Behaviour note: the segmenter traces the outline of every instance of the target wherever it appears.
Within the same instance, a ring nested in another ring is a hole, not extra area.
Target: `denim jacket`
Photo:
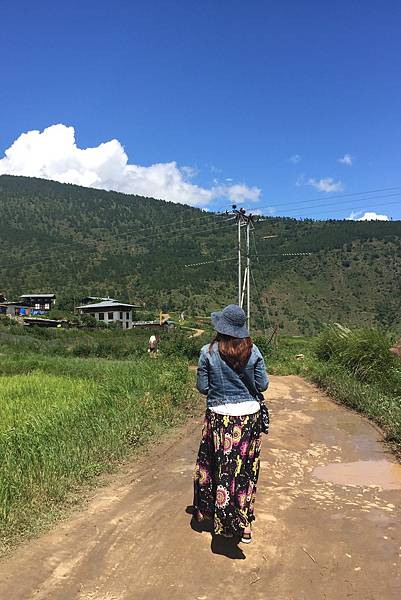
[[[243,382],[232,368],[224,362],[220,356],[218,349],[218,344],[214,342],[211,352],[209,352],[209,344],[202,347],[199,359],[197,373],[197,388],[200,393],[207,396],[207,406],[210,407],[223,404],[244,402],[254,399]],[[266,390],[269,382],[263,357],[256,345],[253,345],[249,360],[245,368],[245,372],[254,384],[257,389],[262,392]]]

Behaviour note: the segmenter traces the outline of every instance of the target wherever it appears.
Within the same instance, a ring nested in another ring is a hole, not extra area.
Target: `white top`
[[[253,400],[235,403],[231,403],[223,404],[215,406],[208,408],[213,412],[223,415],[238,416],[242,416],[250,414],[254,414],[260,410],[260,406],[259,401]]]
[[[149,339],[149,343],[153,343],[157,341],[156,338],[157,337],[153,334],[152,334]]]

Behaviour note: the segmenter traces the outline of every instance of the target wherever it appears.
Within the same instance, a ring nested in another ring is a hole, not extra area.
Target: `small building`
[[[104,300],[104,301],[77,306],[76,309],[80,314],[87,314],[92,316],[99,321],[107,324],[116,323],[124,329],[128,329],[132,328],[133,322],[133,310],[140,307],[130,304],[122,303],[115,300]]]
[[[20,303],[22,305],[25,307],[32,308],[37,310],[46,311],[50,310],[55,305],[56,299],[55,294],[49,293],[34,293],[30,294],[24,294],[19,297]]]
[[[0,313],[10,315],[8,316],[15,317],[21,315],[29,315],[34,309],[27,307],[19,302],[8,301],[0,304]],[[39,312],[41,311],[36,311]],[[43,315],[43,310],[42,313]]]

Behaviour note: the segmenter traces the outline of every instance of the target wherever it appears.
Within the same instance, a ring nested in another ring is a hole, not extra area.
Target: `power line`
[[[330,195],[329,199],[347,198],[349,197],[380,193],[383,192],[399,190],[399,193],[401,193],[401,186],[392,186],[394,187],[380,188],[371,190],[367,190],[358,192],[353,192],[342,194]],[[311,203],[312,206],[316,202],[326,200],[329,198],[326,196],[318,196],[318,197],[297,201],[296,204],[307,204]],[[271,208],[274,203],[276,202],[272,201],[267,205],[263,205],[259,206],[255,204],[254,209]],[[290,206],[295,204],[294,203],[290,203]]]
[[[228,227],[233,227],[235,223],[230,223],[228,224],[214,225],[213,230],[208,227],[199,229],[199,226],[196,230],[184,228],[175,232],[168,234],[153,236],[147,236],[143,238],[150,242],[161,240],[159,239],[167,240],[182,236],[189,235],[192,233],[200,234],[217,232]],[[84,252],[88,253],[91,249],[95,252],[99,252],[100,253],[109,250],[117,250],[121,252],[131,249],[136,246],[144,250],[151,250],[148,245],[142,245],[135,239],[129,244],[122,244],[117,241],[99,245],[86,246],[73,250],[80,253]],[[44,260],[53,258],[52,250],[52,248],[45,252],[38,249],[30,251],[30,255],[35,254],[40,254],[40,260],[37,261],[37,264],[42,264]],[[138,252],[129,255],[132,256],[148,254],[149,253],[145,251],[143,252]],[[35,265],[34,261],[24,261],[19,264],[25,264],[28,262]],[[59,244],[54,249],[58,249],[65,246],[63,244]],[[71,244],[64,244],[67,246],[71,249]],[[72,259],[71,253],[70,258]]]
[[[349,207],[347,206],[342,207],[340,202],[333,203],[327,202],[324,204],[305,207],[300,209],[296,207],[285,208],[281,210],[277,209],[274,215],[270,215],[268,216],[277,217],[284,216],[290,213],[294,213],[296,215],[310,215],[312,210],[319,208],[327,209],[328,210],[318,210],[319,215],[328,211],[331,213],[346,209],[354,211],[356,210],[363,209],[367,212],[367,206],[373,202],[375,208],[378,206],[384,206],[399,205],[400,201],[378,202],[376,201],[386,197],[400,197],[401,193],[386,196],[366,198],[363,206],[356,206],[352,203]],[[346,200],[344,203],[349,204],[350,200]],[[341,219],[335,218],[335,220],[343,220]],[[334,209],[338,206],[338,210]]]
[[[378,196],[381,197],[389,197],[392,195],[401,195],[401,186],[393,186],[391,187],[385,187],[362,191],[331,195],[329,196],[319,196],[302,200],[289,202],[286,206],[295,207],[299,205],[310,204],[311,207],[315,206],[314,202],[324,201],[342,198],[350,198],[351,203],[353,197],[375,194],[383,192],[391,192],[399,190],[397,194],[390,194],[386,196]],[[276,204],[281,205],[283,201],[276,202],[273,200],[267,205],[253,205],[246,210],[251,213],[255,210],[259,210],[267,208],[272,208],[272,206]],[[337,202],[333,205],[337,206],[339,203]],[[229,205],[225,205],[228,210]],[[273,217],[276,215],[269,215]],[[369,201],[369,198],[365,199]]]
[[[336,200],[339,198],[351,198],[351,202],[354,196],[366,196],[370,194],[377,194],[383,192],[393,192],[398,189],[397,195],[401,193],[401,186],[391,186],[393,187],[377,188],[373,190],[366,190],[359,192],[350,192],[346,194],[338,194],[327,196],[318,196],[314,198],[308,198],[304,200],[298,200],[295,202],[290,202],[288,206],[295,206],[299,204],[311,204],[312,207],[315,202],[326,201],[324,200],[332,199]],[[258,210],[262,208],[272,208],[272,205],[277,204],[283,204],[283,201],[276,202],[273,200],[268,204],[264,204],[260,205],[256,204],[251,206],[248,210],[252,213],[252,210]]]
[[[230,257],[228,258],[217,259],[193,263],[186,264],[183,266],[187,268],[191,267],[200,266],[209,264],[213,264],[218,262],[222,262],[235,260],[238,258],[236,257]]]
[[[157,235],[153,236],[144,235],[133,239],[129,246],[136,245],[142,240],[157,239],[164,235],[164,239],[168,239],[168,234],[175,236],[180,234],[185,231],[190,232],[194,227],[197,233],[202,232],[197,225],[182,227],[182,223],[195,223],[203,220],[214,219],[214,224],[218,225],[222,216],[215,213],[205,213],[201,216],[181,221],[177,229],[165,233],[158,230],[164,227],[176,226],[178,222],[174,221],[169,223],[137,229],[134,231],[158,231]],[[119,239],[114,242],[108,241],[102,245],[102,241],[91,242],[91,245],[98,250],[105,250],[114,248],[119,249],[124,249],[120,242],[121,238],[130,235],[126,230],[124,233],[119,234]],[[334,198],[342,198],[392,190],[401,189],[400,185],[395,187],[378,189],[331,196],[330,200]],[[88,251],[88,243],[82,240],[74,240],[63,243],[56,243],[55,248],[68,247],[71,251],[71,244],[79,244],[84,247],[76,250],[78,251]],[[327,203],[327,198],[320,197],[311,200],[301,201],[301,204],[325,199],[325,205],[313,205],[314,208],[322,207],[329,209],[330,206],[338,206],[339,202],[331,203]],[[386,196],[380,196],[367,198],[364,206],[352,206],[353,210],[366,209],[366,202],[388,197],[401,195],[401,192],[397,194],[389,194]],[[296,216],[301,216],[302,214],[293,204],[285,209],[285,213],[296,213]],[[33,250],[29,253],[39,253],[42,257],[46,257],[46,253],[40,250]],[[386,202],[385,206],[396,204],[399,202]],[[381,206],[381,203],[375,203],[375,206]],[[267,206],[262,206],[257,209],[265,208]],[[282,216],[276,213],[275,217]],[[349,199],[344,202],[350,202]]]
[[[320,250],[307,252],[281,253],[263,254],[261,258],[266,259],[273,257],[290,258],[296,258],[308,256],[319,257],[323,258],[328,255],[334,253],[348,254],[353,251],[347,251],[340,249],[335,249],[325,250],[324,249]],[[359,251],[358,253],[353,252],[353,256],[348,258],[352,258],[366,256],[371,256],[377,250],[372,248],[372,250]],[[401,258],[401,249],[399,254],[395,253],[391,253],[393,258]]]
[[[94,247],[100,245],[103,241],[98,239],[96,242],[92,242],[89,244],[84,240],[73,240],[61,243],[57,242],[51,247],[56,249],[65,247],[71,249],[72,244],[78,244],[85,247],[78,249],[81,251],[82,249],[86,250],[90,244]],[[198,226],[179,227],[173,231],[165,233],[163,232],[158,232],[157,236],[168,236],[168,234],[176,235],[184,231],[190,232],[195,230],[199,232]],[[151,229],[157,230],[161,227],[166,226],[176,225],[176,223],[169,223],[142,229],[138,231],[153,230]],[[151,238],[151,236],[144,235],[134,238],[134,242],[135,242]],[[31,253],[39,253],[43,256],[43,251],[39,250],[32,250]],[[201,219],[204,217],[198,217],[200,218],[187,220],[187,222],[193,222]],[[119,234],[119,239],[130,234],[123,232],[125,233]],[[221,221],[216,219],[213,225],[218,225]],[[117,246],[119,243],[117,239],[113,244]],[[106,246],[112,243],[107,241]],[[212,213],[207,213],[211,216],[215,215]]]
[[[219,215],[215,213],[211,212],[209,213],[205,213],[204,216],[192,219],[184,220],[179,223],[175,222],[166,223],[159,225],[154,225],[149,227],[137,229],[135,226],[130,227],[120,234],[120,237],[130,235],[129,231],[134,230],[136,234],[136,232],[149,231],[157,231],[165,227],[173,227],[180,226],[184,223],[193,223],[197,222],[201,220],[205,221],[206,226],[206,220],[211,221],[214,223],[218,223],[224,215]],[[139,236],[141,239],[147,236]],[[174,233],[174,229],[170,232]],[[191,228],[191,226],[188,227]],[[178,228],[181,229],[181,227]]]
[[[225,227],[229,227],[234,224],[223,225],[224,221],[220,224],[217,223],[213,225],[214,229],[212,230],[208,227],[200,229],[198,226],[195,230],[191,227],[178,229],[173,232],[160,233],[153,236],[144,236],[140,238],[133,239],[131,243],[122,245],[119,240],[103,243],[101,242],[97,244],[91,243],[93,251],[101,253],[113,249],[119,252],[126,251],[136,247],[143,248],[144,252],[132,254],[129,256],[134,256],[148,253],[145,251],[149,249],[148,245],[144,245],[139,242],[143,239],[150,242],[161,239],[166,240],[173,239],[177,237],[188,235],[193,232],[202,234],[208,232],[219,231]],[[30,251],[30,255],[38,253],[40,257],[39,263],[42,263],[42,259],[46,260],[47,258],[51,259],[53,257],[52,250],[61,248],[65,246],[76,252],[90,252],[90,247],[82,241],[75,241],[63,244],[58,244],[45,252],[39,249]],[[81,246],[78,248],[71,248],[72,244]],[[392,204],[398,204],[397,201]],[[25,264],[25,260],[24,262],[19,264]],[[33,264],[31,260],[29,264]],[[265,223],[262,220],[261,224]],[[365,206],[360,208],[367,208]]]
[[[137,225],[133,225],[127,230],[129,231],[133,229],[137,232],[148,231],[176,225],[181,225],[185,223],[189,223],[224,216],[221,211],[232,206],[228,203],[214,211],[206,211],[196,217],[182,220],[177,223],[177,219],[169,222],[158,225],[152,225],[138,228]],[[399,194],[401,194],[401,186],[391,186],[393,187],[377,188],[375,189],[349,193],[326,196],[320,196],[298,201],[294,205],[293,201],[289,206],[296,206],[299,204],[306,204],[313,203],[317,201],[326,201],[328,198],[333,199],[344,198],[379,193],[389,191],[399,190],[398,194]],[[258,210],[262,208],[268,208],[276,202],[272,201],[269,205],[259,205],[255,204],[250,210],[254,209]],[[203,210],[191,206],[190,210]],[[226,209],[224,213],[228,213]],[[397,195],[397,194],[390,194],[391,195]]]
[[[223,224],[226,222],[224,221],[210,225],[200,226],[202,227],[200,230],[199,226],[195,226],[187,228],[178,229],[174,231],[170,231],[166,233],[161,232],[152,236],[144,236],[137,238],[133,238],[131,245],[136,244],[144,240],[151,241],[161,239],[168,239],[183,235],[189,235],[193,233],[202,233],[210,231],[210,227],[213,227],[212,231],[218,231],[223,228],[228,227],[232,227],[235,223],[231,223]],[[114,244],[106,243],[106,248]],[[118,243],[116,240],[115,244],[118,245]]]
[[[292,219],[296,221],[301,219],[304,220],[310,220],[317,222],[335,221],[339,222],[346,221],[359,221],[356,218],[332,216],[333,212],[338,213],[341,207],[334,211],[333,208],[327,207],[327,210],[319,210],[319,216],[312,216],[312,211],[303,212],[296,209],[279,212],[274,215],[268,215],[269,219],[261,219],[259,222],[262,227],[265,224],[271,226],[272,220]],[[348,210],[360,212],[369,212],[374,211],[379,207],[386,207],[395,205],[397,206],[401,203],[398,201],[386,202],[387,203],[379,202],[375,203],[371,209],[367,203],[363,205],[358,206],[352,205]],[[324,214],[328,214],[331,215],[323,219]],[[390,217],[388,221],[393,221]]]
[[[290,252],[262,254],[261,258],[280,257],[299,257],[323,255],[334,253],[338,253],[345,254],[353,252],[353,256],[359,256],[370,255],[377,249],[373,248],[370,250],[363,250],[356,253],[352,251],[349,251],[337,248],[330,249],[325,249],[303,252]],[[187,268],[196,267],[219,262],[238,260],[236,256],[226,258],[209,260],[205,261],[190,263],[183,265]],[[255,251],[251,256],[255,258],[261,269],[260,256],[259,252]],[[400,249],[400,254],[393,253],[393,256],[401,258],[401,247]]]
[[[352,252],[354,256],[370,255],[377,250],[373,248],[369,250],[362,250],[355,253],[355,251],[349,251],[339,248],[323,249],[312,251],[284,252],[263,254],[265,249],[262,249],[262,254],[260,254],[260,250],[250,256],[255,257],[259,263],[259,267],[261,268],[260,257],[265,258],[274,258],[278,257],[283,258],[290,258],[330,254],[335,252],[345,254]],[[30,266],[43,265],[45,261],[35,261],[25,260],[23,261],[11,261],[7,263],[0,263],[0,268],[3,268],[19,266]],[[202,261],[194,263],[185,263],[184,267],[188,268],[221,262],[236,260],[238,258],[236,256],[220,259],[217,258],[206,261]],[[149,252],[141,252],[127,255],[127,258],[135,258],[139,256],[148,256]],[[174,256],[177,258],[187,258],[187,254],[180,254],[175,251]],[[397,257],[401,257],[401,247],[400,250],[400,255],[393,251],[393,256]],[[102,260],[107,259],[107,256],[98,256]],[[69,257],[70,262],[73,262],[73,256]],[[59,265],[60,263],[60,258],[56,258]],[[53,256],[49,256],[48,258],[53,258]]]
[[[0,268],[16,267],[20,265],[27,265],[31,266],[42,265],[44,261],[50,261],[53,257],[52,250],[67,247],[77,253],[90,252],[91,245],[94,253],[99,253],[98,258],[103,262],[106,257],[101,254],[114,249],[119,253],[136,248],[143,248],[142,252],[129,253],[129,258],[139,256],[148,255],[151,250],[148,245],[141,245],[141,239],[150,242],[156,242],[161,239],[166,240],[195,233],[200,234],[217,232],[226,227],[232,227],[234,223],[224,225],[227,219],[223,220],[221,215],[214,213],[206,213],[200,216],[182,221],[177,225],[176,221],[159,225],[142,228],[135,231],[155,231],[155,235],[143,235],[135,238],[129,244],[121,245],[121,237],[129,235],[127,231],[119,235],[119,239],[114,241],[96,242],[91,242],[89,249],[87,242],[80,240],[69,241],[68,243],[58,244],[48,250],[49,254],[41,250],[30,250],[30,256],[35,253],[40,253],[39,261],[26,260],[19,262],[11,261],[6,264],[0,264]],[[381,192],[401,189],[401,186],[389,188],[383,188],[374,190],[331,196],[330,199],[346,198]],[[312,252],[294,252],[292,253],[280,253],[267,255],[269,257],[297,257],[310,255]],[[354,210],[361,208],[366,209],[366,202],[394,196],[400,196],[401,192],[379,196],[371,196],[365,199],[365,206],[359,207],[352,206]],[[185,265],[186,267],[195,266],[228,260],[234,260],[234,257],[229,259],[217,259],[213,261],[206,261]],[[327,197],[324,205],[320,205],[327,209],[332,205],[336,206],[341,203],[347,203],[354,200],[344,200],[343,202],[327,203]],[[301,205],[322,200],[323,196],[307,201],[300,201]],[[172,231],[159,231],[162,227],[177,227]],[[198,225],[193,224],[205,220],[210,221],[202,230],[203,224]],[[300,216],[299,210],[290,206],[287,212],[296,212]],[[76,262],[79,258],[70,255],[70,262]],[[398,204],[398,201],[386,202],[386,206],[393,204]],[[255,256],[259,262],[259,257],[255,246]],[[185,223],[191,223],[194,225],[181,226]],[[319,208],[319,205],[313,205],[313,208]],[[76,249],[71,245],[81,246]],[[211,224],[215,229],[210,229]],[[182,255],[175,253],[177,257]],[[376,202],[376,206],[381,204]],[[254,232],[252,234],[255,240]]]

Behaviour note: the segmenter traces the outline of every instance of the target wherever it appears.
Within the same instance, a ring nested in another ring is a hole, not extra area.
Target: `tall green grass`
[[[401,399],[384,393],[379,384],[367,384],[358,380],[350,373],[344,370],[342,366],[329,361],[309,371],[308,378],[321,387],[336,400],[365,415],[375,422],[382,428],[386,440],[394,444],[394,449],[401,455]]]
[[[37,327],[25,327],[7,319],[0,320],[0,349],[9,347],[17,349],[22,352],[33,351],[44,355],[75,356],[83,358],[94,357],[114,359],[134,359],[146,356],[149,338],[152,332],[160,337],[159,352],[160,356],[183,358],[193,361],[197,360],[201,346],[209,341],[211,337],[208,333],[195,338],[190,337],[191,330],[176,330],[171,332],[141,329],[122,330],[116,327],[107,327],[99,329],[64,329]]]
[[[352,374],[359,381],[378,385],[387,393],[401,396],[401,363],[399,358],[389,351],[395,340],[389,332],[373,328],[364,328],[350,329],[339,324],[333,324],[326,327],[317,338],[315,344],[315,352],[318,359],[322,361],[332,361],[342,366],[345,371]]]
[[[309,364],[312,359],[311,345],[313,341],[312,338],[300,337],[280,336],[276,344],[269,343],[269,338],[262,336],[258,336],[253,340],[263,354],[267,368],[268,373],[276,375],[290,375],[292,374],[303,375]]]
[[[64,329],[37,327],[27,327],[16,323],[8,319],[8,323],[0,320],[0,347],[12,347],[17,348],[22,352],[32,350],[45,355],[50,354],[56,354],[63,356],[96,357],[104,358],[121,359],[145,356],[150,332],[145,330],[122,330],[115,327],[96,329]]]
[[[376,422],[384,431],[387,441],[394,443],[396,451],[401,453],[401,360],[389,351],[395,340],[392,334],[387,331],[371,328],[350,329],[338,324],[333,324],[326,327],[316,339],[312,346],[317,360],[310,360],[306,375],[309,379],[323,388],[335,399],[361,412]]]
[[[265,345],[266,339],[254,339],[264,353],[268,372],[273,374],[284,375],[297,374],[323,388],[332,398],[367,416],[381,427],[387,441],[392,443],[394,450],[401,455],[401,359],[390,352],[390,348],[396,340],[390,332],[371,328],[350,329],[339,324],[327,325],[317,338],[287,337],[280,337],[276,347]]]
[[[98,474],[106,470],[118,460],[128,455],[141,443],[180,420],[193,406],[192,384],[186,361],[165,359],[151,360],[147,357],[133,361],[119,361],[71,358],[11,352],[1,357],[0,371],[0,532],[4,543],[29,531],[34,531],[45,516],[68,498],[69,494]]]

